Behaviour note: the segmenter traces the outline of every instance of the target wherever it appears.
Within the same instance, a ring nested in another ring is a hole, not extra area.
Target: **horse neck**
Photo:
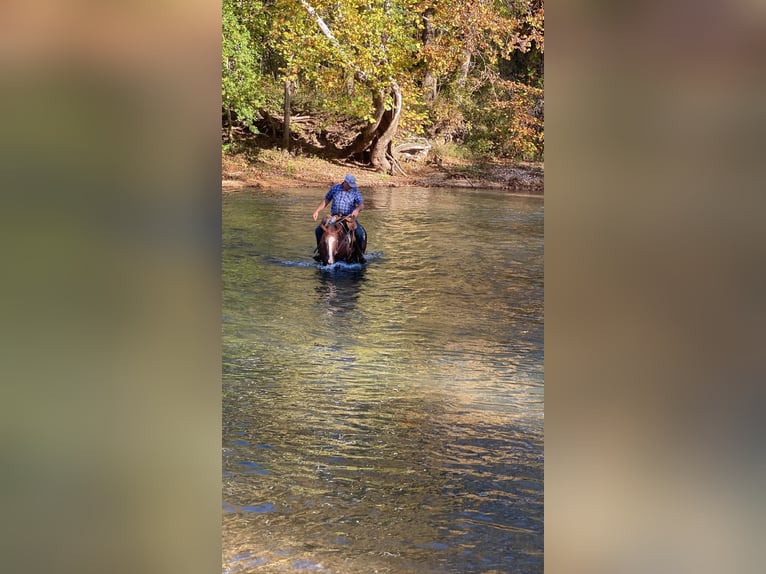
[[[350,246],[350,242],[353,238],[353,234],[347,228],[344,222],[336,222],[328,228],[328,232],[336,237],[337,241],[336,246],[336,251],[340,252],[349,248]]]

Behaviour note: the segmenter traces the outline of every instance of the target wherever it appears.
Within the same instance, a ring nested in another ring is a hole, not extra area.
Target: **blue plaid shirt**
[[[327,202],[332,201],[331,214],[335,215],[339,214],[343,216],[350,214],[358,204],[360,207],[363,203],[363,199],[357,188],[352,188],[345,192],[342,183],[332,186],[325,196]]]

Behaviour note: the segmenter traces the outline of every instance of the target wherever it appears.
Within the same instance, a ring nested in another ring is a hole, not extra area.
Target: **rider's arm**
[[[326,207],[327,203],[326,199],[323,199],[323,200],[314,212],[313,215],[313,220],[317,220],[319,212]]]
[[[353,215],[354,217],[358,217],[359,212],[363,209],[364,206],[363,201],[360,194],[357,204],[356,208],[354,209],[350,215]]]

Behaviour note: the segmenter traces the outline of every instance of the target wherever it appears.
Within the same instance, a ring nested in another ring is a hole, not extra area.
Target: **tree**
[[[235,115],[237,121],[247,128],[253,129],[254,122],[258,115],[258,110],[263,101],[263,96],[260,89],[261,79],[259,51],[249,29],[243,22],[237,4],[243,5],[232,0],[224,0],[222,8],[222,107],[226,117],[229,141],[231,141]],[[262,13],[262,5],[257,1],[248,1],[249,14]]]
[[[360,3],[335,3],[327,9],[328,17],[342,24],[344,43],[339,41],[324,19],[308,0],[300,0],[303,6],[316,23],[318,29],[334,50],[339,64],[351,72],[351,78],[367,87],[373,109],[372,114],[365,115],[368,124],[351,144],[335,152],[339,156],[344,158],[370,148],[370,163],[378,170],[388,172],[392,171],[391,141],[396,133],[402,109],[402,92],[395,76],[407,70],[400,65],[405,61],[404,54],[415,49],[416,45],[402,30],[401,23],[411,18],[411,13],[404,9],[406,2],[395,6],[392,1]]]
[[[544,8],[542,0],[357,0],[224,0],[224,114],[245,125],[260,115],[267,120],[273,138],[287,148],[295,141],[304,149],[333,159],[354,157],[367,161],[378,170],[392,172],[397,166],[390,149],[399,132],[443,137],[469,143],[486,153],[529,156],[542,154],[543,49]],[[302,123],[290,123],[294,111],[302,114]],[[291,139],[291,125],[297,126]]]

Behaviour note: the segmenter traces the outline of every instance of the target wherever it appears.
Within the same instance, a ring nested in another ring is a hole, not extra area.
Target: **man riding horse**
[[[319,213],[331,201],[331,214],[338,219],[349,215],[356,221],[354,248],[354,255],[360,262],[364,263],[365,259],[363,255],[366,249],[366,232],[357,219],[359,213],[363,208],[363,199],[358,189],[355,175],[347,174],[342,182],[331,187],[313,214],[313,220],[317,220]],[[318,251],[323,232],[322,225],[316,227],[315,232]],[[321,260],[318,254],[314,259]]]

